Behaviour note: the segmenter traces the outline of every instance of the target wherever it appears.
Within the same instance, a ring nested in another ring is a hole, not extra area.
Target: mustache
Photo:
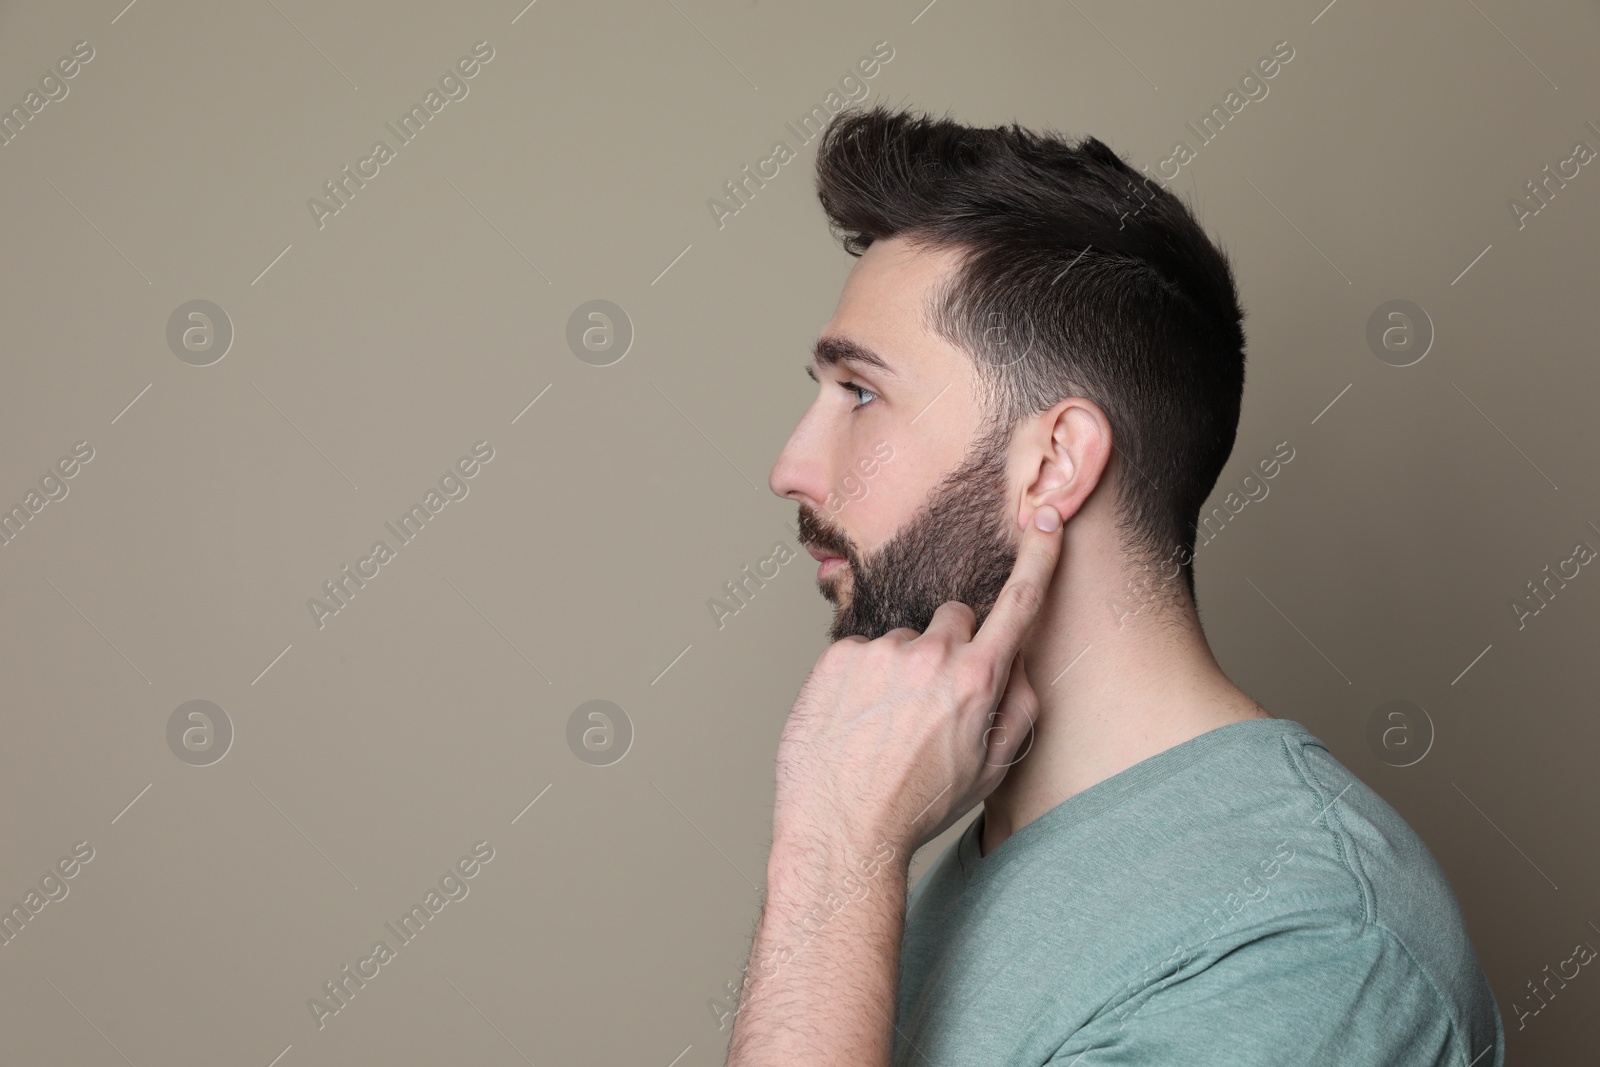
[[[807,506],[801,504],[799,508],[797,536],[801,544],[852,561],[858,558],[854,546],[844,532],[829,522]]]

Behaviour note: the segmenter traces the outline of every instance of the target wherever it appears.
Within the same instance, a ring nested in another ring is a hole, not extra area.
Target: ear
[[[1101,479],[1113,448],[1111,425],[1102,410],[1087,397],[1073,396],[1026,421],[1020,444],[1025,466],[1017,519],[1020,526],[1026,526],[1038,508],[1047,504],[1055,508],[1065,521],[1073,517]]]

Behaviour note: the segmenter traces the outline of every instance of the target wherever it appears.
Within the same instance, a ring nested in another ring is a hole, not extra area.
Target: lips
[[[844,566],[846,562],[845,558],[817,547],[807,545],[807,551],[812,557],[819,562],[817,576],[819,580],[826,579],[840,568]]]

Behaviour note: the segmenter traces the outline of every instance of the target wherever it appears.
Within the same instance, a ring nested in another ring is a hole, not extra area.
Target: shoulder
[[[1256,1065],[1307,1062],[1500,1067],[1504,1039],[1499,1015],[1445,874],[1406,821],[1297,722],[1274,718],[1237,723],[1199,736],[1072,797],[1023,828],[987,858],[978,858],[973,823],[914,888],[902,958],[906,976],[901,1003],[909,1018],[937,1014],[976,1029],[1019,1012],[1029,1021],[1021,1036],[1070,1063],[1090,1049],[1119,1049],[1117,1062]]]
[[[1387,930],[1416,955],[1420,966],[1431,971],[1454,969],[1475,961],[1452,885],[1430,850],[1408,822],[1378,793],[1335,758],[1321,741],[1303,730],[1283,736],[1285,770],[1293,776],[1303,797],[1291,809],[1302,822],[1297,835],[1308,852],[1321,862],[1329,888],[1343,886],[1347,900],[1345,911],[1355,920]]]
[[[1297,870],[1278,881],[1276,902],[1262,913],[1292,956],[1294,941],[1338,961],[1353,974],[1384,974],[1402,987],[1416,986],[1415,996],[1392,998],[1422,1011],[1433,1005],[1472,1053],[1504,1043],[1498,1007],[1473,948],[1462,913],[1448,878],[1420,836],[1388,802],[1340,761],[1310,732],[1294,723],[1280,735],[1281,763],[1258,768],[1266,787],[1280,776],[1285,782],[1281,816]]]
[[[1388,928],[1406,945],[1449,933],[1465,933],[1450,881],[1418,834],[1386,800],[1330,753],[1326,745],[1297,722],[1277,718],[1275,729],[1263,725],[1190,767],[1186,782],[1174,784],[1178,794],[1191,794],[1180,832],[1187,846],[1231,865],[1250,843],[1273,839],[1276,851],[1298,876],[1283,887],[1296,886],[1352,920]],[[1417,958],[1425,967],[1459,958],[1459,952],[1443,959],[1422,950]]]
[[[1418,834],[1388,802],[1333,756],[1325,744],[1294,720],[1271,719],[1222,728],[1204,741],[1204,753],[1118,814],[1161,889],[1144,901],[1144,916],[1119,930],[1136,978],[1123,987],[1122,1016],[1163,1005],[1170,1011],[1188,996],[1225,1003],[1236,985],[1241,1004],[1260,998],[1264,1027],[1274,1019],[1298,1018],[1298,1028],[1339,1017],[1370,1030],[1402,1026],[1445,1048],[1480,1050],[1504,1044],[1500,1015],[1448,878]],[[1417,1062],[1456,1063],[1453,1058],[1428,1059],[1419,1046]]]
[[[1217,736],[1210,752],[1171,780],[1138,816],[1153,824],[1157,804],[1168,810],[1156,832],[1167,840],[1153,855],[1175,881],[1161,903],[1178,922],[1165,959],[1128,985],[1116,1009],[1085,1030],[1081,1040],[1126,1044],[1136,1062],[1188,1061],[1245,1064],[1284,1062],[1286,1047],[1304,1061],[1499,1067],[1505,1040],[1497,1004],[1475,954],[1450,881],[1417,833],[1389,803],[1332,755],[1324,743],[1290,719]],[[1216,1041],[1216,1061],[1192,1054],[1205,1040]]]
[[[1049,1062],[1070,1063],[1091,1050],[1125,1063],[1227,1064],[1231,1067],[1266,1067],[1287,1062],[1371,1064],[1375,1067],[1500,1067],[1504,1038],[1491,1021],[1486,1028],[1463,1016],[1396,935],[1382,926],[1310,910],[1287,922],[1285,916],[1263,913],[1220,946],[1208,946],[1088,1026],[1074,1032]]]

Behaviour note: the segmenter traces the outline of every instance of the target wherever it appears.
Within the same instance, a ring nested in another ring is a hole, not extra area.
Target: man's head
[[[1174,598],[1193,597],[1192,557],[1196,517],[1232,449],[1244,381],[1242,314],[1227,261],[1178,199],[1136,173],[1093,137],[1076,144],[1017,128],[977,129],[878,107],[839,114],[823,138],[818,157],[818,196],[846,250],[859,257],[808,368],[821,388],[772,470],[771,488],[801,505],[801,538],[823,562],[818,583],[838,607],[833,636],[875,636],[901,625],[923,630],[940,602],[959,599],[983,619],[1010,570],[1020,527],[1044,503],[1072,520],[1102,480],[1112,487],[1110,506],[1093,510],[1116,532],[1120,567],[1164,566]]]

